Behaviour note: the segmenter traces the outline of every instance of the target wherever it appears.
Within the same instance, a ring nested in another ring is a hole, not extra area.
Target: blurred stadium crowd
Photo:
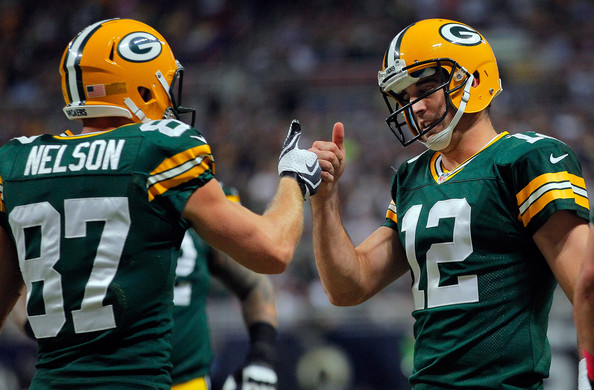
[[[377,75],[386,46],[397,32],[419,18],[444,17],[468,23],[486,36],[498,59],[504,91],[493,101],[492,116],[496,130],[513,132],[532,130],[558,138],[571,145],[580,157],[589,189],[593,188],[594,170],[594,4],[591,0],[311,0],[287,2],[268,0],[61,0],[0,0],[0,137],[0,145],[15,136],[78,131],[81,126],[64,118],[58,64],[67,42],[84,27],[96,21],[116,17],[139,19],[161,31],[185,68],[183,104],[198,109],[197,123],[214,150],[217,177],[240,190],[243,204],[260,212],[275,190],[278,153],[291,119],[299,118],[305,131],[300,147],[308,147],[314,139],[329,138],[334,121],[345,123],[350,163],[342,183],[344,223],[356,243],[381,224],[389,201],[389,186],[394,167],[423,150],[422,146],[401,147],[383,121],[388,113],[377,88]],[[405,374],[410,338],[409,280],[401,281],[367,303],[355,308],[332,308],[318,283],[312,251],[309,215],[306,211],[306,232],[293,264],[285,274],[274,276],[281,327],[281,345],[293,351],[278,358],[281,389],[330,388],[333,372],[345,389],[393,389],[403,385],[403,374],[393,372],[398,365]],[[325,367],[328,387],[304,384],[295,367],[307,367],[304,357],[315,346],[340,347],[347,362],[342,366]],[[241,339],[241,322],[229,322],[226,312],[237,309],[222,291],[215,290],[210,311],[216,327],[214,344],[224,357],[225,346]],[[563,301],[564,309],[553,308],[551,342],[556,350],[569,355],[572,347],[571,313]],[[31,351],[32,346],[21,340],[28,348],[2,337],[0,348],[8,366],[16,367],[21,383],[30,373],[30,354],[19,355],[19,351]],[[382,378],[376,383],[365,374],[371,364]],[[549,383],[550,390],[570,388],[565,384]],[[232,356],[227,356],[217,364],[231,364]]]

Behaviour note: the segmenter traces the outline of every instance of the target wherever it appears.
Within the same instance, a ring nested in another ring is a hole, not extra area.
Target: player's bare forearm
[[[333,304],[340,306],[349,306],[361,303],[373,296],[409,270],[404,250],[395,231],[389,227],[381,226],[355,248],[340,220],[338,197],[336,196],[326,201],[312,198],[312,206],[314,230],[314,251],[319,274],[328,297]]]
[[[277,194],[264,215],[258,215],[241,205],[227,199],[217,181],[213,179],[205,185],[194,192],[186,204],[183,215],[192,222],[194,228],[209,245],[224,252],[246,267],[256,272],[273,274],[283,272],[290,263],[303,228],[303,195],[297,182],[291,178],[281,178]]]
[[[581,280],[576,289],[574,308],[575,314],[575,320],[578,336],[579,346],[594,355],[594,329],[591,324],[594,324],[594,271],[587,271],[592,274],[588,277],[588,281],[584,280]]]
[[[360,295],[357,290],[359,281],[356,275],[360,275],[358,268],[359,264],[354,246],[343,226],[339,211],[338,195],[326,199],[313,197],[311,202],[313,217],[313,246],[317,269],[325,291],[332,303],[339,306],[346,306],[359,303]]]
[[[268,276],[256,273],[244,267],[233,260],[220,251],[214,251],[212,257],[209,261],[209,267],[211,274],[221,281],[240,300],[244,319],[247,326],[257,322],[263,322],[268,323],[275,327],[277,326],[277,313],[275,304],[273,286]]]
[[[296,181],[288,177],[284,177],[280,179],[278,189],[276,194],[269,206],[262,216],[268,221],[267,232],[271,237],[275,237],[271,241],[280,243],[281,245],[285,267],[288,266],[291,261],[295,249],[301,237],[303,230],[303,209],[304,202],[300,187]]]
[[[276,327],[278,326],[277,313],[274,297],[274,293],[272,284],[266,275],[258,275],[257,284],[242,301],[242,311],[245,323],[249,326],[250,325],[259,322],[264,322]]]
[[[238,229],[242,232],[235,238],[245,244],[243,248],[229,248],[229,244],[224,242],[220,249],[224,250],[236,260],[255,272],[272,274],[283,272],[288,266],[292,260],[294,252],[303,232],[303,197],[300,187],[296,181],[291,178],[285,177],[280,179],[276,195],[262,216],[253,213],[239,205],[233,204],[237,208],[241,208],[242,212],[237,214],[238,218],[233,222],[237,225],[244,225]]]
[[[594,226],[590,225],[588,240],[584,254],[583,263],[575,289],[574,298],[574,314],[580,347],[586,350],[589,354],[594,354],[594,327],[591,325],[594,324]]]
[[[309,150],[317,155],[322,171],[322,182],[318,189],[318,194],[311,199],[313,218],[313,240],[316,263],[321,280],[326,293],[333,304],[341,306],[355,305],[365,299],[364,287],[361,283],[360,261],[353,244],[343,226],[340,214],[340,208],[338,190],[338,183],[346,165],[346,151],[344,143],[344,125],[338,121],[333,127],[332,136],[332,141],[315,141]]]

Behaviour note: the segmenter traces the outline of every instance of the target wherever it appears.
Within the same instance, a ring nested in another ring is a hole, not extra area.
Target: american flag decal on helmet
[[[106,96],[105,85],[103,84],[99,84],[95,85],[90,85],[86,86],[86,94],[87,98],[91,98],[100,97]]]

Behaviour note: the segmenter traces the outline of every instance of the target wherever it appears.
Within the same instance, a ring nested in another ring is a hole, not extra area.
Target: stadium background
[[[112,17],[135,18],[154,27],[163,34],[186,69],[184,84],[184,104],[198,109],[197,125],[212,145],[219,179],[239,188],[244,205],[261,212],[275,190],[277,155],[291,119],[298,118],[304,129],[301,146],[310,145],[314,139],[330,137],[333,122],[345,122],[350,162],[341,184],[345,226],[356,243],[382,222],[388,201],[392,168],[423,150],[416,145],[403,149],[383,122],[388,113],[378,91],[376,77],[384,51],[393,36],[412,21],[430,17],[450,18],[470,24],[486,36],[498,57],[504,92],[493,101],[492,113],[495,129],[513,132],[533,130],[559,138],[571,145],[581,158],[588,187],[592,188],[594,169],[594,107],[594,3],[590,0],[348,0],[314,0],[286,2],[267,0],[87,0],[38,0],[34,1],[0,0],[0,145],[15,136],[78,130],[81,126],[64,118],[57,63],[66,45],[79,30],[96,21]],[[405,277],[360,307],[338,308],[330,306],[318,281],[312,256],[310,211],[306,209],[306,231],[293,263],[284,274],[273,276],[279,313],[280,334],[277,364],[281,390],[314,389],[390,390],[407,388],[405,378],[410,364],[411,330],[409,279]],[[218,356],[214,366],[214,380],[240,362],[247,343],[237,303],[216,285],[209,306],[213,331],[213,340]],[[575,334],[566,297],[558,293],[553,309],[549,332],[554,353],[552,375],[547,390],[575,389]],[[0,338],[0,389],[24,389],[34,369],[35,346],[8,324]]]

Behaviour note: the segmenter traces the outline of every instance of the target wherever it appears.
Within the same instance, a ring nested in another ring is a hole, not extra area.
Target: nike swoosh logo
[[[192,136],[194,135],[190,136],[190,138],[192,138],[196,139],[205,143],[207,143],[206,139],[204,137],[200,136]]]
[[[306,167],[309,173],[313,174],[316,170],[316,166],[317,167],[316,161],[313,161],[311,165],[310,165],[306,163]]]
[[[298,175],[302,178],[301,179],[313,187],[317,187],[321,181],[321,175],[318,171],[318,167],[316,163],[317,160],[314,160],[311,165],[307,163],[305,165],[308,172],[302,172]]]
[[[555,164],[559,162],[564,159],[564,158],[568,156],[568,154],[565,154],[558,157],[554,157],[552,153],[551,152],[550,158],[550,162],[553,164]]]

